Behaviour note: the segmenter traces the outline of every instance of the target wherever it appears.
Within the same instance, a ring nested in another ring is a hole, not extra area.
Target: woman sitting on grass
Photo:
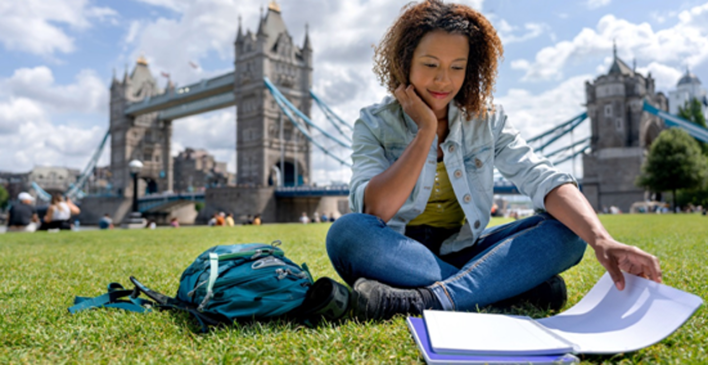
[[[379,104],[364,108],[355,124],[353,139],[353,175],[350,187],[350,203],[353,213],[342,217],[333,224],[327,236],[327,251],[336,271],[354,289],[353,314],[360,319],[385,319],[399,313],[419,314],[426,308],[468,311],[502,301],[528,300],[538,306],[558,310],[563,306],[567,297],[564,281],[558,274],[579,263],[588,243],[594,250],[597,258],[610,274],[619,290],[624,288],[623,271],[661,281],[661,271],[657,258],[639,249],[615,241],[602,226],[591,206],[579,191],[574,176],[558,171],[546,158],[535,155],[508,120],[501,106],[491,106],[498,61],[503,54],[502,44],[491,24],[478,12],[466,6],[429,0],[407,6],[376,49],[375,72],[394,97],[387,97]],[[493,167],[533,200],[534,207],[547,212],[501,226],[484,229],[489,221],[493,195]]]

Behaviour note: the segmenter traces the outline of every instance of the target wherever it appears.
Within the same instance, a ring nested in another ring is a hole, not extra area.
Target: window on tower
[[[623,120],[622,118],[618,118],[616,119],[615,120],[615,126],[618,132],[623,130]]]
[[[610,104],[606,104],[604,108],[604,113],[605,117],[611,117],[612,115],[612,105]]]

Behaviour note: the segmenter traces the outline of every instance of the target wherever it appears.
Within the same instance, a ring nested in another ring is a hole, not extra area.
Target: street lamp
[[[133,179],[133,194],[132,213],[139,213],[138,206],[138,176],[143,167],[143,163],[138,160],[132,160],[129,164],[129,170]]]
[[[133,160],[129,162],[129,171],[133,179],[133,189],[132,212],[129,217],[127,221],[124,221],[123,226],[126,228],[141,228],[144,226],[144,222],[139,211],[138,206],[138,176],[143,167],[143,163],[138,160]]]

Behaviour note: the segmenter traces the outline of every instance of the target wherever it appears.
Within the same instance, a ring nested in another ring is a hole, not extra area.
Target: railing
[[[336,186],[308,186],[286,187],[280,187],[276,188],[275,193],[276,197],[307,197],[330,196],[349,196],[349,189],[348,185],[338,185]]]
[[[158,194],[148,195],[138,199],[138,208],[140,212],[145,212],[151,209],[176,201],[204,201],[205,195],[202,191],[197,193],[190,193],[168,194]]]

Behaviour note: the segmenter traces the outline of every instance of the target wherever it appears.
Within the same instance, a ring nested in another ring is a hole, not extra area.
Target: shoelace
[[[388,292],[384,294],[384,308],[386,313],[419,313],[423,303],[421,298],[411,292],[400,290],[401,291]]]

